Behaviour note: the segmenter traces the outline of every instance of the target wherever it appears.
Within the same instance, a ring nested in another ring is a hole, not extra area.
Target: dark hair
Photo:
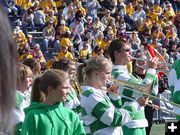
[[[36,64],[37,62],[38,64],[38,60],[32,58],[28,58],[24,60],[23,63],[25,65],[29,67],[30,67],[31,70],[33,70],[33,69]]]
[[[114,40],[110,43],[110,44],[108,48],[108,53],[113,63],[114,63],[115,59],[114,54],[115,51],[121,50],[124,45],[125,47],[125,44],[127,44],[125,40],[120,39],[116,39]]]
[[[102,49],[98,46],[95,46],[94,50],[93,50],[97,55],[100,51],[101,52]]]
[[[9,22],[7,17],[3,11],[2,12],[3,7],[1,5],[0,7],[0,44],[1,42],[0,49],[0,58],[1,62],[0,71],[0,131],[1,133],[5,133],[10,126],[10,121],[11,117],[10,117],[12,112],[11,110],[13,106],[14,102],[14,95],[16,83],[16,79],[17,63],[17,55],[16,46],[12,37],[12,34]]]
[[[64,59],[61,59],[58,61],[53,62],[53,63],[52,67],[55,69],[63,70],[64,71],[68,71],[69,67],[70,69],[72,65],[76,65],[77,64],[73,61],[66,58],[62,58]]]
[[[58,86],[63,84],[65,80],[69,79],[69,77],[68,73],[65,72],[61,70],[55,69],[52,69],[45,71],[43,74],[35,79],[33,84],[32,89],[31,102],[43,102],[44,98],[48,95],[48,90],[47,92],[48,87],[57,88]]]

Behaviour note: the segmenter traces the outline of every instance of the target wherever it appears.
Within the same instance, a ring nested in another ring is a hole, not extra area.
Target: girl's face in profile
[[[108,66],[108,65],[104,68],[106,69],[102,72],[98,72],[97,80],[97,84],[98,83],[100,88],[106,85],[111,76],[111,70],[112,70],[111,66]]]
[[[67,95],[69,91],[70,85],[70,80],[68,79],[63,82],[63,83],[53,90],[52,91],[54,96],[54,100],[55,98],[57,102],[60,101],[60,102],[64,102],[66,99]]]
[[[28,90],[32,84],[32,75],[33,74],[29,75],[20,83],[23,85],[23,89],[26,90]]]

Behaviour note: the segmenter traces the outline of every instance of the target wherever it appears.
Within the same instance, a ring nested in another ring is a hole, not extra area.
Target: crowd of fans
[[[15,0],[17,1],[10,0],[6,0],[4,7],[5,11],[13,18],[19,18],[19,23],[16,23],[13,34],[17,45],[20,61],[22,61],[27,58],[34,58],[40,60],[42,64],[47,62],[46,54],[52,54],[57,56],[56,59],[59,60],[64,57],[82,62],[92,56],[105,54],[108,46],[111,41],[116,38],[121,38],[131,44],[133,50],[143,51],[146,45],[149,44],[154,48],[158,50],[167,62],[173,62],[176,58],[176,53],[179,47],[180,26],[179,17],[180,19],[179,5],[178,1],[146,0],[114,0],[110,1],[104,0],[72,0],[67,1],[59,0]],[[38,31],[42,32],[42,42],[36,42],[33,36],[27,32],[34,32]],[[53,51],[48,51],[53,48]]]

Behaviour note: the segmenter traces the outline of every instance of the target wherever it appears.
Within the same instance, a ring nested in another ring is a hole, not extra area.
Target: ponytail
[[[37,77],[34,81],[32,88],[31,101],[32,102],[43,102],[45,98],[45,96],[44,92],[41,91],[39,86],[40,82],[40,77]]]
[[[82,85],[82,84],[84,80],[84,76],[83,78],[84,72],[83,74],[83,69],[85,66],[85,64],[81,64],[78,66],[77,73],[77,78],[80,85]]]

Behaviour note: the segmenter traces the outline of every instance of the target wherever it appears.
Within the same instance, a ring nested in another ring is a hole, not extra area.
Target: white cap
[[[16,26],[14,30],[14,33],[17,33],[21,31],[20,27],[18,26]]]
[[[63,20],[61,20],[61,25],[65,24],[67,23]]]
[[[92,20],[92,18],[93,17],[89,16],[86,18]]]
[[[162,47],[163,45],[161,43],[157,43],[157,47]]]

